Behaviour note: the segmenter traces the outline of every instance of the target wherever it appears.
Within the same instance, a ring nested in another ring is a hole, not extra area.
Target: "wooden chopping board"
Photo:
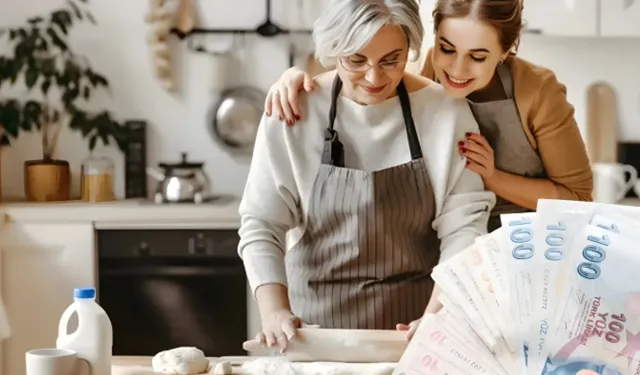
[[[587,147],[589,158],[592,163],[618,163],[618,158],[619,119],[617,115],[617,103],[615,89],[607,83],[603,82],[597,82],[589,86],[587,93]]]

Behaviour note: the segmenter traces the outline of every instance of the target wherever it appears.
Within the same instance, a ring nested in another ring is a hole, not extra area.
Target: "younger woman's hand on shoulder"
[[[482,177],[485,182],[493,177],[495,170],[495,166],[494,151],[482,134],[476,133],[466,133],[465,137],[466,141],[460,141],[458,145],[460,154],[467,158],[467,163],[466,167],[474,172],[478,173]]]
[[[291,67],[285,71],[278,81],[272,85],[267,95],[265,102],[265,112],[267,116],[276,116],[281,121],[285,121],[290,125],[292,125],[301,118],[301,113],[298,100],[299,95],[298,92],[302,89],[308,92],[315,90],[315,84],[312,77],[297,67]]]

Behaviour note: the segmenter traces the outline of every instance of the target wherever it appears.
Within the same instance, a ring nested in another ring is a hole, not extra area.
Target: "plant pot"
[[[70,173],[69,162],[62,160],[32,160],[24,162],[24,181],[25,195],[28,201],[46,202],[57,201],[65,201],[70,199]]]

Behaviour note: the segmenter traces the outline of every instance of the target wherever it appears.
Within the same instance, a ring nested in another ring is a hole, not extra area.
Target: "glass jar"
[[[115,200],[114,187],[114,164],[112,160],[106,157],[89,157],[83,161],[81,172],[81,196],[83,201],[92,202],[105,202]]]

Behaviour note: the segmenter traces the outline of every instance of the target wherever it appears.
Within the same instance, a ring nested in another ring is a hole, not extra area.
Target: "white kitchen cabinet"
[[[604,37],[640,37],[640,0],[601,0],[601,31],[600,35]]]
[[[37,348],[55,347],[59,320],[64,310],[73,300],[73,288],[81,286],[94,286],[95,275],[94,238],[94,229],[92,223],[14,223],[8,222],[0,233],[0,286],[7,311],[12,332],[11,337],[3,342],[1,369],[1,375],[25,374],[25,351]]]
[[[597,36],[599,19],[598,8],[598,0],[534,0],[524,2],[523,16],[525,23],[525,32],[553,36]]]

